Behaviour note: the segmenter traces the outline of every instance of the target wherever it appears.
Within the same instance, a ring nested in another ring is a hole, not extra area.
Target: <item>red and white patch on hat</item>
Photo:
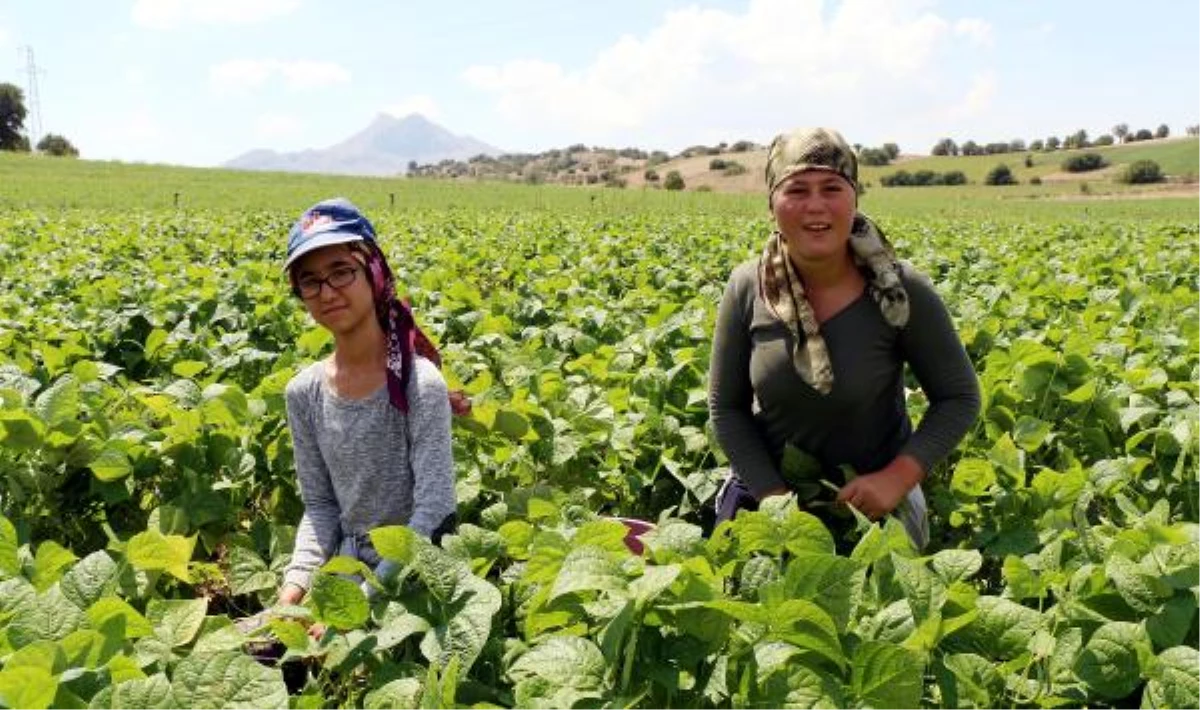
[[[306,235],[319,226],[333,222],[333,218],[330,215],[317,212],[310,212],[304,216],[301,222],[301,229]]]

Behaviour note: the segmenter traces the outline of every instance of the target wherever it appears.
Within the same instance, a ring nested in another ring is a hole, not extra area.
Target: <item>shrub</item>
[[[644,173],[644,179],[648,182],[655,182],[659,180],[659,175],[656,170],[651,169],[647,169]]]
[[[1135,135],[1134,140],[1139,141],[1149,140],[1153,138],[1153,134],[1147,129],[1139,129]]]
[[[941,184],[941,175],[931,170],[923,169],[916,172],[913,176],[913,184],[917,186],[925,186]]]
[[[873,166],[882,166],[890,164],[889,154],[884,150],[876,148],[865,148],[859,154],[859,161],[862,165]]]
[[[1161,168],[1156,162],[1149,160],[1140,160],[1127,165],[1117,177],[1118,182],[1129,184],[1144,184],[1161,182],[1164,178]]]
[[[664,180],[663,187],[668,190],[683,190],[685,187],[685,182],[680,173],[676,170],[669,171]]]
[[[1042,180],[1040,176],[1034,176],[1028,181],[1032,185],[1042,185]]]
[[[713,158],[709,163],[709,170],[716,171],[722,170],[726,168],[727,163],[724,159],[718,158]]]
[[[1101,155],[1097,153],[1085,153],[1072,156],[1062,163],[1063,170],[1074,173],[1092,171],[1103,167],[1108,164]]]
[[[747,168],[743,165],[735,161],[728,161],[723,171],[723,175],[728,176],[734,176],[744,174],[747,172]]]
[[[996,186],[1017,184],[1017,180],[1013,175],[1011,169],[1005,164],[999,164],[992,169],[987,175],[985,179],[985,184]]]
[[[945,172],[942,177],[943,184],[948,185],[962,185],[967,184],[967,179],[964,172],[957,170]]]
[[[700,185],[693,190],[696,192],[712,192],[713,190],[712,186],[708,185]]]

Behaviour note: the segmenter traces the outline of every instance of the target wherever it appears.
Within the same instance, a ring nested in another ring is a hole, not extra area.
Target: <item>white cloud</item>
[[[694,7],[668,13],[658,27],[641,37],[625,35],[578,71],[532,57],[495,65],[475,65],[461,74],[466,83],[493,95],[498,115],[512,124],[526,124],[535,133],[569,134],[587,142],[640,134],[644,140],[656,131],[669,136],[672,124],[732,124],[734,115],[755,112],[777,130],[805,121],[828,123],[861,107],[878,109],[886,98],[922,92],[933,100],[943,84],[933,78],[940,68],[935,60],[946,39],[959,32],[981,42],[990,38],[990,27],[977,20],[952,21],[933,13],[925,0],[846,0],[835,7],[820,0],[752,0],[743,14]],[[686,143],[688,137],[677,136],[677,144]]]
[[[969,89],[961,101],[949,108],[946,112],[946,117],[952,120],[959,120],[983,115],[990,110],[997,92],[997,80],[993,73],[988,72],[975,76]]]
[[[441,112],[437,103],[433,98],[427,95],[413,95],[385,108],[385,112],[397,118],[403,118],[414,113],[419,114],[428,119],[435,121],[439,120]]]
[[[991,25],[985,21],[977,18],[965,18],[957,21],[954,26],[954,34],[966,36],[974,42],[978,44],[991,47],[994,44]]]
[[[299,0],[136,0],[132,9],[132,18],[135,24],[149,29],[166,30],[179,28],[186,25],[203,24],[222,25],[251,24],[289,14],[299,6]]]
[[[242,91],[260,87],[278,76],[292,89],[311,89],[350,81],[350,72],[336,63],[309,60],[283,61],[274,59],[258,60],[239,59],[226,61],[210,67],[209,74],[210,84],[219,92]]]

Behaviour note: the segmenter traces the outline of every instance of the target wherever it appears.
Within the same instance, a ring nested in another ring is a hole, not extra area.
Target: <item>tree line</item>
[[[981,144],[969,139],[960,145],[950,138],[942,138],[931,148],[931,154],[937,156],[959,156],[986,155],[1028,151],[1041,152],[1097,147],[1155,139],[1162,139],[1171,136],[1168,124],[1160,124],[1154,131],[1144,128],[1133,131],[1127,123],[1119,123],[1112,128],[1111,133],[1105,133],[1090,140],[1087,130],[1080,129],[1062,138],[1052,135],[1044,139],[1034,139],[1027,143],[1022,139]],[[1186,135],[1193,136],[1200,134],[1200,125],[1191,125],[1186,128]]]
[[[15,152],[31,152],[30,141],[25,128],[25,121],[28,115],[24,94],[20,87],[10,83],[0,83],[0,150]],[[68,139],[58,134],[46,133],[33,148],[38,152],[49,155],[69,157],[78,157],[79,151]]]

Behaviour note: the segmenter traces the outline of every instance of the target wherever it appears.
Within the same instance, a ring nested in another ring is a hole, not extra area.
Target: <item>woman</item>
[[[283,604],[299,604],[309,587],[315,570],[335,554],[353,556],[375,568],[382,562],[369,541],[368,532],[378,526],[404,524],[423,536],[436,538],[452,526],[456,507],[450,426],[452,406],[464,401],[447,392],[436,350],[415,323],[407,306],[396,298],[392,273],[379,247],[371,224],[349,200],[337,198],[318,203],[303,213],[290,232],[285,266],[294,292],[317,323],[332,332],[336,346],[331,356],[302,370],[286,386],[286,405],[304,511],[278,600]]]
[[[732,518],[740,508],[755,508],[764,497],[793,491],[798,481],[785,482],[782,464],[786,447],[793,446],[817,460],[824,477],[842,485],[834,503],[851,505],[874,521],[897,511],[915,545],[922,548],[929,538],[925,501],[919,484],[925,475],[958,444],[978,414],[980,403],[977,379],[945,307],[929,280],[898,260],[877,227],[857,210],[858,175],[856,155],[836,130],[803,129],[779,135],[770,146],[766,170],[769,205],[776,225],[760,256],[734,269],[718,311],[711,361],[709,407],[717,438],[733,469],[717,500],[717,522]],[[915,432],[906,413],[903,371],[908,364],[930,403]],[[836,530],[844,525],[828,507],[801,500]],[[846,483],[838,470],[848,466],[858,474]]]

